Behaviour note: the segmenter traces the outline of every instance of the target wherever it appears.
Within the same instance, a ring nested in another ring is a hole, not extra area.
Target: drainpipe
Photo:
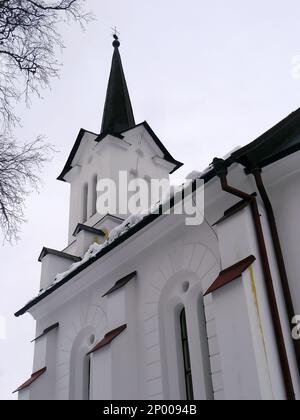
[[[212,162],[217,175],[220,179],[222,190],[242,199],[249,202],[250,206],[256,234],[263,271],[265,284],[274,330],[280,362],[285,388],[287,400],[295,400],[295,396],[291,373],[287,353],[283,334],[281,324],[279,312],[277,304],[267,251],[258,207],[256,197],[228,185],[227,176],[228,173],[226,165],[223,159],[216,159]]]
[[[293,326],[292,321],[295,315],[295,312],[291,295],[287,273],[280,241],[275,217],[272,205],[267,192],[265,188],[261,174],[262,170],[258,168],[250,170],[254,177],[257,187],[263,202],[266,212],[272,238],[279,272],[280,276],[283,293],[291,330],[292,332]],[[299,374],[300,372],[300,340],[293,340]]]

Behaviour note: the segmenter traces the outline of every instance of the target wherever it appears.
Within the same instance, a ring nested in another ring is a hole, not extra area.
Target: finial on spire
[[[118,35],[120,35],[120,34],[117,30],[116,25],[114,28],[110,28],[113,30],[113,36],[114,40],[112,45],[113,45],[114,48],[118,48],[120,45],[120,43]]]

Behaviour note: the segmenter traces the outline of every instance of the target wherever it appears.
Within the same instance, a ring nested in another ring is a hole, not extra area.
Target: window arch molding
[[[212,399],[212,390],[209,358],[206,328],[206,323],[203,304],[199,306],[203,293],[201,285],[198,278],[195,274],[188,271],[181,271],[170,277],[163,288],[161,293],[158,307],[159,329],[161,355],[161,359],[164,395],[172,399],[186,399],[186,385],[184,359],[182,344],[182,336],[180,318],[183,309],[185,309],[186,315],[190,357],[193,380],[194,395],[196,399]],[[189,288],[186,292],[183,286],[187,281],[189,284]]]
[[[70,357],[70,364],[69,387],[69,400],[88,400],[90,397],[90,357],[86,355],[91,346],[91,337],[95,336],[95,328],[91,327],[86,327],[79,332],[74,341],[72,347]]]

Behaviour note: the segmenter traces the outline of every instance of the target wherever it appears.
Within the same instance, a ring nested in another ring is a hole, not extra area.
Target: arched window
[[[70,361],[69,396],[69,400],[89,400],[91,397],[91,361],[90,357],[87,353],[94,338],[93,330],[90,328],[86,328],[80,332],[74,341],[71,352]]]
[[[180,326],[181,334],[182,350],[183,360],[184,372],[186,392],[186,400],[194,400],[193,388],[192,377],[190,357],[188,337],[187,329],[186,314],[185,309],[183,308],[180,315]]]
[[[97,212],[97,185],[98,179],[97,175],[94,175],[92,182],[92,212],[91,216],[95,215]]]
[[[91,363],[90,356],[88,355],[84,357],[83,366],[83,400],[90,400],[90,390],[91,370]]]
[[[86,182],[83,187],[82,205],[82,221],[83,223],[87,221],[87,217],[88,213],[87,211],[88,203],[88,185]]]

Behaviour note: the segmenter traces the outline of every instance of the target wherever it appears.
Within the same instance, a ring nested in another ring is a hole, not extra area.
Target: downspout
[[[265,188],[261,174],[262,170],[259,168],[251,170],[251,172],[255,179],[256,185],[257,187],[265,207],[266,212],[274,247],[278,268],[280,276],[283,293],[291,331],[295,325],[291,324],[295,314],[288,278],[278,231],[275,217],[272,205],[267,192]],[[300,374],[300,340],[293,340],[297,363],[298,369]]]
[[[291,373],[286,348],[276,298],[266,247],[257,201],[255,196],[244,192],[228,185],[227,176],[228,172],[224,160],[215,158],[213,162],[214,168],[217,175],[220,179],[222,190],[242,199],[249,202],[250,206],[256,234],[263,271],[268,300],[271,314],[280,362],[285,388],[286,396],[288,400],[295,400],[295,396]]]

